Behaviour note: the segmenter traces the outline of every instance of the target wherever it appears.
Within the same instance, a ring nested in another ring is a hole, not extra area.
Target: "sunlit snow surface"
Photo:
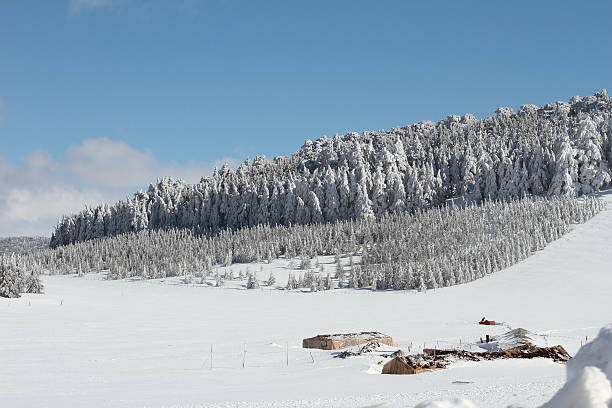
[[[612,254],[612,211],[608,209],[518,265],[472,283],[422,293],[410,292],[373,292],[369,290],[338,290],[314,293],[290,292],[264,287],[258,290],[244,290],[240,281],[227,282],[225,287],[180,284],[178,278],[162,281],[102,281],[99,275],[45,277],[45,295],[25,295],[19,299],[0,299],[0,401],[6,407],[268,407],[352,407],[356,406],[411,407],[424,400],[466,398],[480,407],[504,407],[514,404],[532,408],[548,400],[565,381],[565,366],[541,359],[456,363],[446,370],[411,376],[379,375],[381,356],[363,356],[343,360],[333,358],[333,352],[301,349],[301,339],[318,334],[376,330],[393,336],[401,349],[419,351],[423,346],[444,348],[474,343],[487,334],[496,335],[518,327],[527,328],[550,345],[562,344],[572,354],[611,320]],[[290,271],[284,259],[270,264],[249,264],[250,272],[257,271],[259,280],[266,280],[272,268],[281,287]],[[483,317],[506,323],[502,326],[480,326],[475,323]],[[333,257],[320,257],[327,271],[334,272]],[[234,271],[246,270],[247,265],[234,265]]]

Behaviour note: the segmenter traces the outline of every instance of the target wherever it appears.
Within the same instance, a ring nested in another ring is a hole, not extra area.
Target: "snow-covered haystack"
[[[546,339],[542,336],[522,328],[517,328],[497,336],[493,336],[491,341],[488,343],[479,344],[481,347],[493,352],[498,351],[504,351],[518,347],[527,346],[545,347],[547,344]]]

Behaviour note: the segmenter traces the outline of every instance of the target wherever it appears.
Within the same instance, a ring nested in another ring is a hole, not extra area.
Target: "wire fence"
[[[201,369],[236,369],[259,368],[276,368],[294,366],[312,366],[320,362],[328,361],[333,358],[333,354],[319,350],[304,349],[296,346],[290,346],[288,342],[284,345],[276,344],[248,343],[230,345],[226,344],[216,345],[214,343],[209,345],[208,351],[202,360]]]
[[[335,365],[334,361],[339,353],[344,350],[324,350],[303,348],[294,342],[257,341],[251,342],[211,343],[201,346],[198,358],[201,362],[198,366],[191,369],[206,370],[236,370],[260,368],[304,367],[321,368]],[[481,346],[485,339],[473,338],[467,336],[462,337],[413,341],[401,340],[394,346],[383,345],[374,351],[366,352],[360,357],[367,358],[370,364],[379,363],[383,358],[387,357],[397,350],[401,350],[407,354],[421,354],[426,349],[442,350],[447,349],[469,349]],[[589,341],[589,336],[575,336],[533,333],[547,340],[548,346],[571,343],[576,346],[581,346]],[[187,354],[193,358],[193,348],[182,357],[187,358]],[[553,344],[549,342],[553,338],[559,338],[560,342]],[[350,347],[354,351],[359,350],[362,345]]]

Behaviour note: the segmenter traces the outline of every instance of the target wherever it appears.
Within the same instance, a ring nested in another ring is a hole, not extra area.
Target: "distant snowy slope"
[[[0,237],[0,255],[13,253],[20,254],[25,254],[44,249],[49,247],[49,237]]]

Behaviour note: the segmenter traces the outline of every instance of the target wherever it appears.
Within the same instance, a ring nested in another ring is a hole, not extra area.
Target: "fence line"
[[[273,368],[288,367],[293,365],[304,366],[317,366],[324,362],[333,360],[337,351],[331,350],[321,350],[305,349],[297,345],[291,346],[287,340],[283,346],[280,342],[268,341],[257,341],[253,342],[209,344],[207,357],[203,359],[200,369],[208,368],[209,370],[220,369],[238,370],[236,369],[275,367]],[[431,339],[416,343],[412,341],[402,341],[395,347],[411,353],[417,353],[426,348],[438,349],[475,346],[479,345],[479,339],[470,340],[463,337],[458,337],[454,339]],[[557,337],[573,341],[581,346],[588,342],[589,336],[557,336],[553,335],[549,337]],[[376,353],[363,354],[371,359],[381,356]]]

